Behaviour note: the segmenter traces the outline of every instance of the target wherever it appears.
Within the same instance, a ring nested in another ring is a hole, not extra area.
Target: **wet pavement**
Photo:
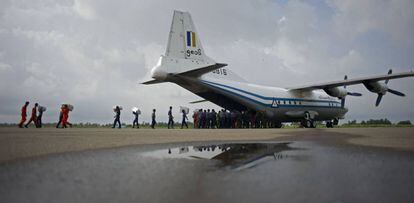
[[[0,197],[3,202],[414,202],[414,153],[389,150],[377,148],[321,145],[310,141],[294,141],[290,142],[196,143],[157,145],[68,153],[18,161],[0,165]]]

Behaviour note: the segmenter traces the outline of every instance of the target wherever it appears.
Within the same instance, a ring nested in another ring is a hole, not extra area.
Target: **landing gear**
[[[326,127],[328,128],[332,128],[336,125],[338,125],[339,121],[340,120],[336,118],[334,119],[331,121],[332,120],[326,121]]]
[[[274,125],[275,128],[282,128],[282,123],[280,122],[275,122]]]
[[[316,121],[312,120],[311,123],[311,128],[316,128],[317,126],[317,125]]]
[[[329,128],[333,128],[333,122],[331,121],[327,121],[326,123],[326,127]]]
[[[316,121],[313,120],[310,115],[309,112],[306,112],[305,114],[305,118],[301,123],[302,126],[306,128],[316,128],[317,124]]]
[[[338,125],[339,123],[339,119],[335,118],[333,121],[333,125]]]
[[[301,122],[301,126],[305,128],[316,128],[317,124],[316,121],[310,120],[304,120]]]

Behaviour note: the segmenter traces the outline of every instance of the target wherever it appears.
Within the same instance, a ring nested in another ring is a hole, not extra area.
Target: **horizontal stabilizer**
[[[152,84],[163,83],[163,81],[157,80],[150,80],[148,81],[140,83],[143,84],[148,85]]]
[[[178,75],[182,76],[197,77],[201,76],[202,75],[210,72],[217,69],[227,66],[227,64],[220,63],[216,63],[213,65],[208,66],[201,68],[195,69],[180,73]]]

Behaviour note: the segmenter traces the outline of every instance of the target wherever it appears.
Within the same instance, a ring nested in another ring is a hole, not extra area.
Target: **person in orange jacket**
[[[62,126],[63,128],[67,128],[67,123],[71,128],[72,126],[72,124],[68,122],[69,113],[69,109],[68,105],[64,105],[64,108],[62,110],[62,115],[63,113],[62,120]]]
[[[32,109],[31,117],[27,124],[26,123],[25,128],[28,128],[28,126],[33,120],[33,122],[37,128],[37,111],[38,103],[35,103],[35,105]]]
[[[27,107],[29,104],[29,103],[27,100],[25,104],[21,109],[21,120],[18,126],[20,127],[18,128],[23,128],[23,124],[26,122],[27,114]]]

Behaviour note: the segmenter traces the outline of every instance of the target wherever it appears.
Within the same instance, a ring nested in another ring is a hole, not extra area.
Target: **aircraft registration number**
[[[227,70],[223,68],[218,69],[214,70],[211,72],[213,73],[221,75],[227,75]]]

